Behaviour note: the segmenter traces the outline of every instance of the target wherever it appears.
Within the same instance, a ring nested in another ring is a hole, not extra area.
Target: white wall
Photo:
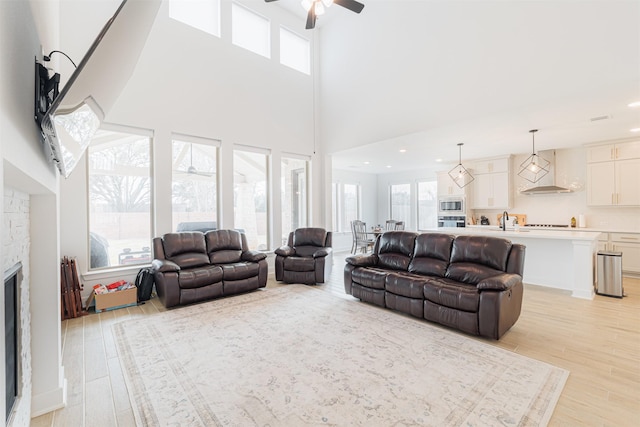
[[[34,88],[35,58],[41,59],[41,46],[29,2],[21,0],[0,1],[0,49],[3,53],[0,57],[0,81],[4,82],[0,87],[0,152],[2,156],[2,188],[12,188],[30,195],[31,206],[30,210],[31,232],[30,261],[32,266],[29,279],[31,311],[32,395],[26,411],[32,415],[57,408],[64,404],[64,377],[61,362],[60,299],[59,291],[58,178],[55,169],[45,158],[34,119]],[[5,399],[1,398],[0,408],[4,414]],[[0,357],[4,358],[4,342],[0,352]],[[4,328],[4,320],[0,320],[0,329]]]
[[[270,189],[271,205],[271,249],[280,246],[280,158],[286,154],[310,156],[312,163],[312,205],[310,226],[325,226],[323,160],[322,150],[314,143],[314,78],[279,64],[279,25],[284,25],[309,38],[314,32],[304,32],[300,19],[280,7],[260,1],[240,2],[271,19],[272,59],[265,58],[232,44],[230,31],[231,1],[222,1],[221,38],[207,34],[168,17],[168,3],[163,3],[134,73],[113,109],[107,114],[106,122],[145,129],[153,131],[155,236],[171,231],[171,132],[221,140],[219,160],[221,213],[218,222],[222,228],[233,228],[233,149],[236,144],[266,149],[271,153],[270,175],[273,184]],[[62,232],[61,249],[65,255],[76,256],[81,271],[86,273],[88,265],[86,159],[82,159],[75,172],[61,183]],[[93,4],[85,2],[71,2],[62,6],[63,22],[77,22],[88,13],[93,14]],[[85,285],[112,277],[131,279],[135,276],[135,268],[112,275],[85,275]],[[62,41],[77,38],[75,25],[61,25]],[[111,0],[105,0],[96,14],[107,14]],[[72,46],[81,52],[83,48],[76,42]]]

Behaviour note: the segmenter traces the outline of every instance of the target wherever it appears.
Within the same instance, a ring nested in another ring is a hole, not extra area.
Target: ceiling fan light
[[[333,0],[321,0],[324,5],[324,6],[328,8],[329,7],[333,4]]]
[[[315,12],[316,16],[319,16],[324,14],[325,12],[325,8],[322,2],[320,1],[316,1],[315,4]]]

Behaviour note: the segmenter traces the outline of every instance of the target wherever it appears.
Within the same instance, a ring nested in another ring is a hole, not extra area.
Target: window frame
[[[273,226],[272,221],[272,197],[271,193],[272,189],[272,181],[271,166],[272,158],[271,151],[267,149],[243,145],[235,144],[233,146],[232,178],[233,208],[233,220],[235,228],[239,228],[236,222],[235,184],[236,186],[235,175],[236,170],[235,159],[236,151],[265,155],[265,209],[266,219],[265,217],[266,231],[265,241],[266,249],[256,249],[251,247],[249,248],[265,252],[271,251],[273,246],[272,239],[272,230]]]
[[[304,37],[295,31],[284,25],[280,25],[278,34],[279,36],[279,60],[280,64],[284,66],[310,76],[312,67],[312,45],[311,40]],[[290,35],[299,39],[306,42],[306,46],[307,50],[306,55],[306,67],[304,70],[287,63],[283,62],[283,36],[282,38],[283,31],[290,34]]]
[[[149,174],[149,248],[152,249],[154,236],[156,207],[154,195],[155,191],[154,168],[155,170],[154,153],[154,130],[109,123],[103,123],[98,130],[98,134],[101,131],[125,133],[142,137],[148,138]],[[86,267],[88,274],[98,274],[107,271],[120,271],[128,269],[138,269],[149,263],[111,265],[99,267],[91,267],[91,194],[90,175],[91,171],[90,156],[92,146],[90,143],[86,153],[86,166],[85,170],[86,188],[86,217],[87,221],[86,226],[87,231],[86,244],[87,263]],[[151,258],[154,254],[151,250]]]
[[[173,186],[174,180],[173,175],[174,171],[173,166],[173,144],[177,142],[198,144],[213,147],[215,151],[215,194],[216,202],[215,211],[217,226],[220,227],[221,209],[221,202],[220,198],[221,192],[220,153],[221,141],[217,139],[200,137],[173,132],[171,134],[171,151],[172,149],[171,161],[172,165],[171,170],[172,174],[171,179],[171,219],[172,229],[176,228],[176,224],[174,224],[173,193]]]
[[[298,227],[308,227],[310,223],[311,199],[310,195],[311,189],[311,158],[308,156],[299,155],[287,153],[281,153],[280,160],[280,177],[281,181],[280,186],[281,195],[280,200],[281,226],[282,239],[284,239],[288,236],[289,232],[294,230],[295,226],[292,230],[285,231],[284,228],[284,200],[286,195],[283,191],[282,187],[283,183],[286,185],[286,179],[283,174],[283,161],[286,159],[304,161],[304,177],[305,181],[304,192],[304,218],[299,223]]]
[[[266,16],[261,14],[239,2],[233,1],[231,5],[231,33],[230,40],[232,45],[239,47],[260,56],[268,59],[272,59],[272,52],[273,48],[272,44],[271,27],[271,19]],[[267,24],[267,30],[266,34],[267,38],[265,41],[267,46],[267,50],[266,54],[261,52],[256,51],[244,45],[236,43],[234,40],[235,29],[238,27],[234,23],[234,9],[236,7],[245,11],[259,18],[262,18]]]

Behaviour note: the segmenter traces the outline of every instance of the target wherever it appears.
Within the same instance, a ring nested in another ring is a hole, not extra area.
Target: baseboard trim
[[[42,394],[32,396],[31,418],[37,417],[61,408],[66,407],[67,395],[67,381],[64,377],[62,384],[62,386]]]

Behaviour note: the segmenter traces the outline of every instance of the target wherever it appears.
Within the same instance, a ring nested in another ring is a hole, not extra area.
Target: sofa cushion
[[[452,264],[460,262],[480,264],[503,272],[506,271],[507,262],[512,245],[510,241],[502,238],[482,236],[457,236],[454,241],[450,260]]]
[[[294,256],[290,257],[284,258],[284,269],[289,271],[306,272],[311,271],[315,271],[315,259],[312,257],[297,257]]]
[[[352,270],[352,281],[363,286],[362,287],[385,290],[385,282],[386,276],[390,273],[386,270],[375,268],[371,268],[359,267]]]
[[[412,298],[416,298],[422,300],[424,296],[425,277],[403,272],[391,272],[386,276],[385,287],[386,290],[394,294]]]
[[[407,271],[414,248],[415,239],[417,235],[411,232],[397,231],[384,232],[379,238],[378,249],[378,267],[395,270],[402,270]]]
[[[419,235],[416,239],[413,256],[408,268],[408,272],[425,275],[444,277],[449,263],[454,236],[440,233],[428,233]]]
[[[166,258],[171,258],[177,255],[188,252],[193,253],[202,253],[206,254],[204,235],[200,232],[182,232],[178,233],[168,233],[163,236],[163,247]]]
[[[295,246],[295,254],[300,257],[306,257],[313,258],[314,253],[319,250],[322,246],[313,246],[304,245],[300,246]]]
[[[423,289],[425,299],[439,305],[459,310],[470,312],[477,312],[479,307],[480,293],[478,289],[474,286],[466,285],[450,279],[444,278],[431,277],[426,279],[426,283]]]
[[[223,281],[232,280],[232,281],[245,279],[253,277],[257,277],[259,273],[259,264],[255,263],[249,263],[242,262],[238,263],[226,264],[220,266],[223,272]]]
[[[204,235],[206,242],[206,248],[211,264],[224,264],[240,262],[243,249],[242,234],[235,230],[214,230],[208,232]]]
[[[200,232],[182,232],[178,233],[168,233],[163,236],[163,248],[166,259],[170,260],[182,268],[190,268],[197,267],[209,264],[209,260],[206,254],[204,235]]]
[[[218,266],[206,266],[204,267],[186,270],[182,270],[178,272],[178,281],[180,288],[190,289],[197,288],[213,284],[222,281],[223,277],[223,270]]]
[[[447,270],[446,277],[450,279],[471,285],[476,285],[480,282],[488,278],[496,276],[504,272],[480,264],[464,262],[450,264]]]
[[[293,236],[293,246],[297,248],[299,246],[312,246],[321,247],[325,246],[326,236],[327,238],[327,231],[323,228],[301,228],[295,230]]]

